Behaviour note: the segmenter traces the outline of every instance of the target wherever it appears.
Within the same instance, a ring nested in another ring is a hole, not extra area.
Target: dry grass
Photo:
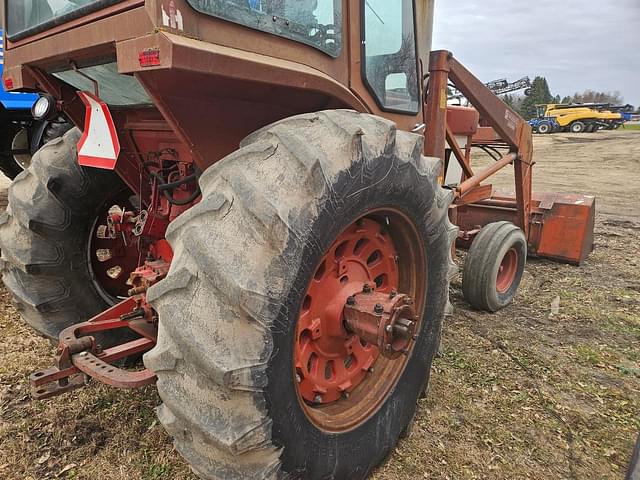
[[[447,323],[444,356],[435,362],[429,396],[421,401],[412,435],[401,443],[389,461],[374,476],[377,480],[415,478],[444,479],[560,479],[622,479],[635,433],[639,430],[640,353],[637,347],[640,337],[640,229],[598,221],[597,249],[584,267],[577,268],[539,260],[531,260],[516,304],[493,316],[467,310],[461,298],[459,282],[454,283],[453,297],[458,313]],[[0,478],[132,479],[194,479],[155,419],[154,408],[159,401],[153,388],[137,391],[119,391],[97,385],[40,403],[30,401],[26,377],[31,370],[48,366],[53,352],[50,342],[37,337],[22,323],[3,290],[0,300],[4,308],[0,313],[0,444]],[[560,312],[550,316],[550,304],[559,295]]]

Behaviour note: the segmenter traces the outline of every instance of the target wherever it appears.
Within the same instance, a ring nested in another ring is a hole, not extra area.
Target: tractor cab
[[[546,117],[547,107],[547,105],[536,105],[536,114],[537,118],[542,118]]]

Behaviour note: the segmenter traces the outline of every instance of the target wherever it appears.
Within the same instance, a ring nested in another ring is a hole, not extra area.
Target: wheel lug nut
[[[374,305],[374,312],[377,314],[382,314],[384,310],[382,305],[378,303]]]
[[[389,298],[393,298],[397,295],[397,291],[394,289],[390,291]]]
[[[363,293],[371,293],[372,289],[370,285],[366,283],[363,286]]]
[[[343,392],[342,393],[342,398],[344,399],[348,399],[350,395],[349,392],[345,391]]]
[[[356,300],[354,296],[349,296],[346,301],[346,304],[349,305],[355,305],[356,301]]]
[[[314,398],[314,402],[317,403],[322,403],[322,396],[318,394]]]
[[[393,329],[392,325],[388,325],[385,327],[385,331],[388,333],[392,333]]]
[[[373,374],[374,372],[374,368],[372,367],[368,367],[370,368],[366,371],[370,374]]]

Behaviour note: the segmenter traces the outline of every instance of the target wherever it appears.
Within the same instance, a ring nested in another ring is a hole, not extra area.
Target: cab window
[[[385,0],[363,0],[362,5],[364,30],[363,47],[363,71],[365,82],[381,109],[387,111],[411,114],[418,114],[420,98],[415,35],[414,2],[410,0],[393,1]]]
[[[224,19],[236,23],[313,46],[334,57],[339,55],[341,47],[342,0],[186,0],[190,5],[199,12]]]
[[[14,40],[37,33],[67,22],[79,17],[122,1],[123,0],[7,0],[7,34],[10,40]]]

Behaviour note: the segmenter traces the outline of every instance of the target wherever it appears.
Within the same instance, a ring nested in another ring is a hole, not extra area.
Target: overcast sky
[[[457,58],[485,82],[505,77],[513,81],[526,75],[532,77],[539,75],[547,77],[552,94],[568,95],[588,89],[603,91],[620,91],[626,103],[640,106],[640,0],[549,0],[521,1],[487,0],[436,0],[434,48],[451,50]]]

